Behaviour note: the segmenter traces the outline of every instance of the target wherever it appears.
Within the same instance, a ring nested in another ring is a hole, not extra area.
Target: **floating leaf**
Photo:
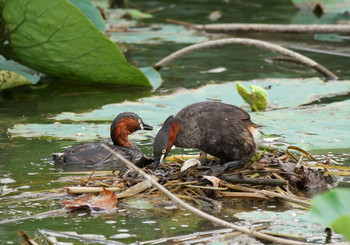
[[[342,234],[350,241],[350,232],[349,228],[350,222],[350,189],[337,188],[326,193],[319,195],[314,198],[313,197],[312,206],[310,210],[312,215],[322,224],[327,226],[331,226],[335,231]]]
[[[152,67],[144,67],[139,69],[145,74],[146,78],[147,77],[153,88],[153,90],[157,89],[162,84],[163,80],[159,72]]]
[[[145,75],[138,69],[129,65],[118,47],[90,22],[84,14],[72,4],[65,0],[60,1],[52,0],[39,0],[33,1],[19,0],[15,1],[9,0],[0,0],[0,5],[3,21],[6,25],[8,32],[8,44],[5,50],[0,51],[6,53],[6,57],[10,57],[33,69],[65,79],[88,81],[94,82],[113,83],[128,85],[151,86]]]
[[[88,18],[100,31],[104,32],[105,30],[105,24],[101,14],[98,10],[92,3],[90,0],[68,0],[72,3],[84,13]]]
[[[16,75],[14,76],[19,76],[19,80],[27,79],[26,80],[28,81],[24,84],[35,84],[39,81],[40,77],[37,75],[33,75],[34,71],[18,63],[11,60],[6,60],[4,57],[0,56],[0,63],[1,71],[5,71],[4,72],[8,71],[14,74]],[[14,80],[15,84],[19,83],[19,84],[14,86],[18,86],[22,85],[20,81],[18,81]],[[0,85],[0,90],[5,88]],[[20,78],[20,77],[24,77],[22,78]]]
[[[313,221],[311,215],[307,211],[301,210],[287,210],[282,212],[262,210],[247,212],[242,212],[235,214],[235,217],[245,221],[246,222],[263,223],[269,227],[268,230],[273,232],[277,234],[281,234],[290,236],[294,236],[307,237],[312,236],[309,234],[324,234],[324,228]]]
[[[79,198],[68,200],[63,200],[62,203],[64,206],[64,208],[73,210],[76,209],[87,208],[93,210],[107,210],[112,211],[116,209],[117,201],[117,199],[115,193],[111,191],[107,190],[104,190],[98,194],[97,196],[92,194]]]
[[[264,87],[271,85],[269,92],[270,105],[275,109],[262,112],[251,113],[252,121],[265,126],[261,130],[264,134],[264,142],[268,145],[276,145],[282,148],[288,145],[293,144],[305,150],[323,150],[321,151],[349,148],[350,140],[348,121],[350,113],[350,99],[337,101],[329,100],[328,104],[305,106],[298,106],[313,101],[318,101],[335,93],[345,93],[350,90],[350,81],[338,81],[326,83],[316,77],[310,79],[268,79],[245,82],[245,84],[254,84]],[[242,98],[237,94],[235,82],[207,85],[197,89],[181,89],[173,94],[140,98],[138,101],[126,101],[121,103],[109,104],[91,112],[79,113],[66,112],[50,118],[59,121],[85,122],[92,121],[113,121],[116,112],[131,111],[137,113],[148,123],[154,126],[159,125],[170,115],[174,115],[182,108],[192,103],[208,100],[216,100],[239,106],[244,104]],[[9,131],[17,136],[21,135],[21,128],[24,136],[35,137],[35,135],[41,135],[46,131],[51,135],[53,131],[58,135],[65,136],[64,129],[56,130],[56,125],[41,125],[30,124],[26,125],[16,125]]]
[[[152,206],[149,202],[142,200],[138,200],[133,199],[124,201],[126,203],[131,207],[137,209],[151,209],[153,208],[153,204]]]
[[[1,70],[3,71],[0,71],[0,91],[4,89],[12,88],[13,87],[25,85],[32,84],[29,80],[22,76],[10,71],[5,70]]]
[[[111,32],[111,40],[119,43],[126,42],[124,43],[147,44],[159,44],[168,42],[183,43],[196,43],[206,41],[208,40],[208,37],[200,36],[197,35],[195,30],[189,30],[184,27],[179,25],[167,24],[160,24],[155,26],[137,27],[130,28],[130,31],[122,32]]]
[[[123,13],[124,12],[123,16],[127,18],[138,19],[152,18],[153,17],[152,14],[146,13],[144,13],[136,9],[122,9]]]
[[[21,137],[34,138],[39,137],[46,138],[69,139],[80,141],[89,141],[99,139],[106,139],[110,137],[110,124],[64,124],[56,123],[54,124],[17,124],[12,128],[8,129],[8,131],[11,135],[11,137]],[[143,135],[147,133],[147,131],[138,131],[128,137],[132,140],[146,140],[147,138]]]

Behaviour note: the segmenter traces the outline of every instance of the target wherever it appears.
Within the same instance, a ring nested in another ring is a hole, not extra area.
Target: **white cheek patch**
[[[161,164],[163,162],[165,155],[166,154],[162,154],[160,160]]]
[[[143,124],[141,122],[139,125],[141,130],[145,129],[143,128]]]
[[[252,134],[255,141],[257,140],[259,133],[259,129],[255,127],[248,127],[248,129],[251,133]]]

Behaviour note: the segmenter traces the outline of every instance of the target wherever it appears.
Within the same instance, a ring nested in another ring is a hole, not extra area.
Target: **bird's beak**
[[[159,160],[155,160],[153,164],[152,169],[154,170],[159,166],[160,162]]]
[[[153,127],[149,125],[142,122],[140,125],[140,128],[144,130],[153,130]]]
[[[158,167],[160,163],[162,163],[165,157],[165,154],[162,154],[159,160],[156,160],[154,161],[152,169],[154,170]]]

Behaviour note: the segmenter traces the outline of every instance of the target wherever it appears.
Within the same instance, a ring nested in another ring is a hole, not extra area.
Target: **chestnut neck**
[[[180,128],[180,123],[174,116],[170,117],[165,121],[163,126],[165,129],[168,136],[168,139],[167,152],[169,152],[174,144],[177,136],[179,132]]]
[[[111,138],[114,144],[114,145],[118,145],[124,147],[131,147],[131,143],[128,138],[129,135],[133,133],[139,129],[139,125],[137,121],[135,119],[131,118],[122,118],[120,121],[115,124],[114,123],[111,127]]]

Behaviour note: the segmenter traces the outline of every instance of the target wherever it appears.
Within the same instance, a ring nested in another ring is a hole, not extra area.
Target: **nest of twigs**
[[[286,153],[278,151],[269,152],[265,151],[261,152],[254,161],[246,164],[242,168],[220,172],[216,170],[220,167],[216,158],[210,157],[207,159],[208,165],[192,166],[182,171],[183,164],[196,156],[189,156],[175,155],[168,157],[166,163],[162,164],[154,172],[149,168],[143,168],[147,173],[156,177],[159,183],[165,187],[175,195],[185,200],[189,200],[201,207],[203,206],[201,200],[205,200],[207,202],[224,200],[224,198],[236,198],[249,199],[268,200],[276,198],[304,207],[310,206],[309,198],[304,198],[309,191],[316,192],[323,191],[336,181],[335,175],[328,170],[334,168],[327,159],[324,163],[320,163],[308,153],[296,147],[289,147]],[[118,173],[118,180],[120,185],[122,183],[124,187],[130,188],[143,180],[135,171],[130,170]],[[145,193],[147,197],[154,197],[161,194],[157,188],[152,188],[146,191],[138,191]],[[298,157],[291,153],[291,150],[296,150],[300,153]],[[123,193],[118,197],[124,197]]]

